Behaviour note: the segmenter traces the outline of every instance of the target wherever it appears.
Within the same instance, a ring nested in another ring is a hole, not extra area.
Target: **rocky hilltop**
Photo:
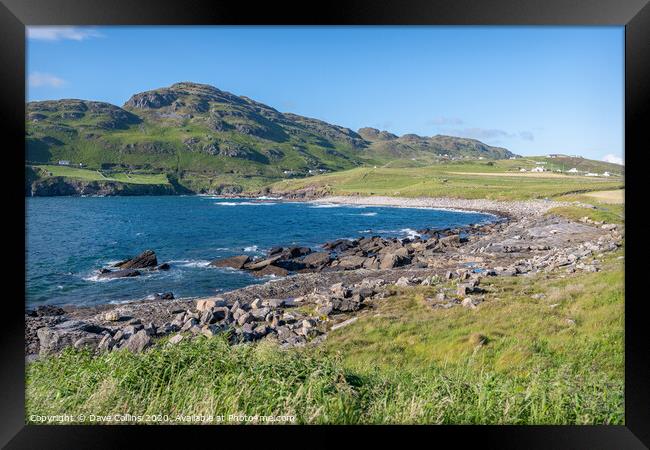
[[[364,127],[359,132],[319,120],[289,113],[284,113],[247,97],[233,94],[205,84],[182,82],[162,88],[134,94],[122,107],[103,102],[69,99],[32,102],[27,104],[27,164],[55,164],[62,160],[94,170],[102,169],[138,171],[145,173],[174,173],[189,189],[198,190],[191,183],[197,179],[224,176],[237,182],[255,177],[275,180],[287,177],[347,169],[366,164],[375,164],[406,157],[430,161],[433,156],[503,158],[514,155],[508,150],[487,145],[475,140],[443,136],[424,137],[410,134],[399,137],[390,133]]]

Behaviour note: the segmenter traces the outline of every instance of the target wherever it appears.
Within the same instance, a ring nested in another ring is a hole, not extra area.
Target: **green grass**
[[[622,188],[624,182],[619,178],[590,178],[581,176],[557,175],[550,178],[545,178],[528,174],[521,176],[511,170],[514,160],[496,161],[491,165],[475,161],[463,163],[453,163],[424,167],[399,168],[391,167],[370,168],[366,167],[301,179],[285,180],[272,185],[273,190],[280,193],[303,188],[309,186],[326,187],[335,195],[379,195],[409,197],[443,197],[476,199],[513,200],[553,197],[580,192]]]
[[[564,201],[585,203],[594,206],[594,208],[588,208],[576,205],[563,207],[553,208],[548,211],[548,214],[553,214],[562,216],[574,220],[579,220],[585,216],[594,221],[602,221],[606,223],[613,223],[620,224],[624,223],[624,204],[609,203],[605,203],[589,196],[583,195],[565,195],[557,198],[557,200]]]
[[[88,181],[117,181],[125,183],[140,184],[152,184],[156,185],[163,184],[169,184],[165,174],[128,174],[124,172],[120,173],[115,172],[105,174],[101,171],[78,168],[67,166],[49,165],[32,166],[38,170],[40,177],[64,177]]]
[[[459,307],[448,310],[429,310],[422,298],[434,294],[436,288],[404,288],[353,324],[333,332],[321,347],[283,351],[267,343],[230,346],[221,338],[205,338],[171,347],[160,345],[140,356],[121,351],[95,357],[83,352],[68,350],[59,357],[50,357],[27,366],[27,420],[31,414],[49,415],[66,414],[167,414],[173,418],[179,414],[230,415],[294,415],[297,423],[424,423],[491,424],[623,424],[623,263],[614,255],[607,258],[602,273],[559,275],[540,274],[533,277],[496,278],[485,280],[486,300],[476,311]],[[475,347],[468,338],[476,332],[488,337],[487,345]],[[543,291],[547,297],[534,301],[530,295]]]

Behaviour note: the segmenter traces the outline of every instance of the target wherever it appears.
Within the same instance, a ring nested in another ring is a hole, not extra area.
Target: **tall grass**
[[[96,356],[74,349],[27,365],[26,420],[36,422],[32,415],[84,414],[87,422],[90,415],[167,415],[171,421],[183,422],[177,415],[199,415],[225,418],[218,423],[233,423],[244,419],[229,416],[294,416],[295,423],[326,424],[387,423],[478,424],[624,424],[623,329],[623,272],[619,252],[604,259],[603,272],[565,275],[540,274],[533,277],[494,278],[484,283],[486,302],[477,309],[430,310],[422,299],[436,288],[404,289],[353,324],[331,333],[324,346],[283,351],[269,342],[231,346],[224,337],[202,338],[169,346],[163,341],[142,355],[121,351]],[[489,337],[487,345],[478,345],[467,338],[477,332]],[[542,291],[546,296],[540,299],[531,296]]]
[[[68,350],[60,356],[31,364],[28,368],[27,421],[31,415],[84,414],[88,421],[91,415],[169,415],[172,421],[182,422],[178,415],[230,416],[228,415],[295,416],[295,423],[328,423],[343,424],[366,423],[503,424],[621,424],[623,420],[622,401],[622,380],[613,382],[600,374],[578,373],[568,368],[546,371],[539,367],[522,376],[511,376],[483,369],[473,361],[449,367],[432,365],[418,370],[379,370],[363,373],[346,368],[336,356],[318,351],[284,351],[261,345],[246,345],[232,347],[223,339],[213,338],[166,347],[161,346],[141,356],[121,351],[96,358],[85,352]]]

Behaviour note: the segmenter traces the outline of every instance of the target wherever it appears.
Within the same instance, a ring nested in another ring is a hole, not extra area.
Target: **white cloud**
[[[624,165],[624,161],[622,157],[610,153],[605,155],[602,160],[606,162],[614,163],[615,164]]]
[[[34,72],[29,75],[28,80],[28,85],[31,87],[52,87],[57,88],[61,87],[66,83],[65,80],[50,74],[38,72]]]
[[[475,127],[470,128],[454,129],[442,128],[443,131],[459,137],[472,138],[484,141],[485,140],[491,140],[495,143],[497,139],[520,139],[530,141],[534,141],[534,134],[529,131],[522,131],[517,133],[513,133],[500,129],[490,129]]]
[[[82,41],[91,38],[102,37],[103,35],[96,30],[91,28],[84,28],[65,26],[60,27],[42,26],[32,26],[27,28],[27,35],[28,39],[35,40],[53,41],[66,40]]]

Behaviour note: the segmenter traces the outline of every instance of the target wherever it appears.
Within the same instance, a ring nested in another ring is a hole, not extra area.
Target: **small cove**
[[[454,227],[493,221],[495,216],[480,213],[438,209],[288,202],[275,199],[223,199],[207,196],[163,196],[159,197],[43,197],[26,199],[27,213],[27,308],[44,304],[86,306],[142,299],[156,292],[173,292],[176,297],[206,296],[267,281],[271,278],[257,278],[245,272],[207,266],[212,259],[242,254],[261,256],[273,246],[301,245],[316,248],[327,240],[377,235],[402,238],[415,236],[418,229]],[[101,281],[96,278],[96,269],[138,254],[147,248],[157,252],[159,263],[167,262],[172,266],[170,271],[146,273],[139,277]]]

